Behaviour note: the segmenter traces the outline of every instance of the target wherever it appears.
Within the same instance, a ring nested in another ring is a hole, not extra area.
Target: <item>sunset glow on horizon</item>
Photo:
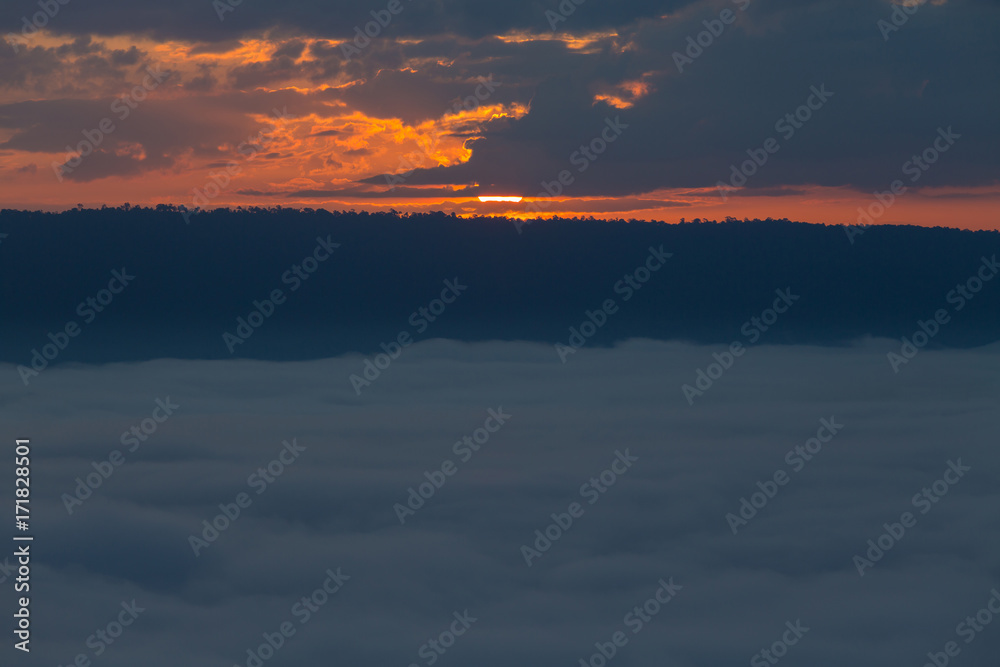
[[[503,25],[491,35],[452,35],[463,56],[434,42],[435,28],[403,24],[410,10],[367,44],[341,18],[273,31],[280,10],[227,5],[208,34],[189,20],[160,27],[161,16],[136,14],[108,34],[95,34],[81,10],[71,3],[46,26],[30,34],[7,32],[0,47],[0,207],[54,210],[122,203],[210,208],[260,205],[417,211],[441,210],[475,216],[474,197],[494,213],[519,217],[584,216],[651,219],[777,217],[831,224],[856,224],[875,202],[873,223],[995,229],[1000,192],[996,163],[984,154],[992,131],[980,118],[946,104],[947,68],[918,79],[849,63],[838,66],[870,83],[854,87],[853,115],[844,113],[845,76],[826,64],[830,102],[811,100],[813,82],[758,81],[752,104],[740,112],[708,81],[727,75],[719,63],[745,61],[755,49],[765,54],[793,31],[750,33],[749,52],[726,60],[733,43],[721,37],[709,47],[714,56],[687,63],[671,55],[687,36],[686,18],[672,14],[633,17],[609,26],[583,17],[551,15],[539,26]],[[906,109],[907,120],[868,136],[859,127],[878,127],[872,95],[882,81],[894,81],[892,108]],[[535,75],[541,57],[556,71],[580,71],[578,83]],[[947,123],[954,123],[955,147],[935,155]],[[879,197],[897,181],[903,192],[879,212]],[[859,141],[865,150],[844,150]]]

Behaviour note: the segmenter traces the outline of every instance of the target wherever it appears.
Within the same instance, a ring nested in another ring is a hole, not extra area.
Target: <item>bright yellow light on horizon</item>
[[[479,196],[478,199],[482,202],[518,202],[522,201],[522,196]]]

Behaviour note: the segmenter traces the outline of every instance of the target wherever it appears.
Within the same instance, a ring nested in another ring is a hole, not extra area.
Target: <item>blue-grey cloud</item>
[[[928,651],[939,651],[965,617],[981,609],[1000,580],[995,524],[1000,461],[992,442],[998,349],[921,353],[899,377],[884,362],[892,341],[874,340],[846,349],[762,346],[751,349],[692,407],[679,389],[719,348],[635,340],[613,349],[584,348],[563,366],[550,345],[511,343],[466,344],[437,340],[409,347],[360,398],[346,379],[363,365],[360,356],[296,363],[175,361],[56,368],[28,395],[4,382],[4,420],[35,446],[34,499],[39,664],[64,664],[86,649],[85,639],[133,598],[147,610],[99,660],[106,665],[244,664],[247,650],[290,619],[294,603],[323,584],[326,569],[341,567],[352,579],[286,644],[272,664],[316,663],[335,655],[358,665],[427,663],[416,652],[466,608],[478,620],[441,661],[487,666],[577,664],[623,628],[630,639],[616,659],[623,664],[732,664],[748,661],[798,619],[810,630],[786,658],[805,664],[830,659],[857,665],[922,664]],[[198,559],[187,539],[246,487],[248,475],[277,456],[282,441],[294,437],[307,450],[289,466]],[[181,407],[69,517],[60,498],[119,444],[120,434],[150,415],[158,396]],[[852,560],[906,510],[919,518],[894,547],[861,578]],[[448,458],[459,470],[402,526],[392,508]],[[622,626],[624,615],[653,595],[661,576],[685,587],[639,635]],[[735,536],[724,518],[781,468],[792,478]],[[585,512],[529,569],[520,550],[575,500]],[[455,455],[452,444],[482,425],[490,407],[513,415],[467,463]],[[972,470],[924,515],[911,502],[957,459]],[[579,490],[625,449],[638,460],[591,506]],[[822,418],[844,426],[798,473],[786,461],[786,454],[815,435]],[[990,626],[961,651],[970,666],[997,653],[998,635]]]

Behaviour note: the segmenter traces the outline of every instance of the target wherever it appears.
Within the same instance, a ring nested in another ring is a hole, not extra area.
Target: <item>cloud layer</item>
[[[626,665],[662,663],[686,666],[743,663],[781,637],[787,620],[810,628],[786,659],[802,665],[824,660],[856,665],[917,664],[957,638],[967,665],[985,665],[1000,643],[990,625],[968,646],[955,635],[956,625],[982,608],[999,581],[996,513],[1000,460],[992,443],[998,350],[922,352],[900,377],[886,367],[883,341],[840,351],[803,347],[754,347],[691,407],[680,390],[722,349],[636,340],[612,349],[583,349],[564,366],[549,345],[431,341],[411,347],[359,398],[346,378],[363,366],[359,356],[302,363],[160,361],[53,369],[44,392],[3,391],[4,420],[35,446],[37,659],[46,664],[67,664],[80,651],[94,656],[85,639],[134,598],[146,611],[100,659],[102,665],[245,665],[246,651],[289,620],[298,630],[269,664],[290,665],[337,659],[360,665],[429,664],[417,651],[466,609],[477,620],[441,659],[441,664],[577,664],[620,629],[630,638],[615,660]],[[179,407],[70,517],[60,497],[120,445],[119,435],[146,419],[166,396]],[[253,504],[196,559],[187,539],[243,491]],[[907,510],[918,520],[879,562],[859,577],[853,559]],[[582,503],[583,515],[529,568],[520,550],[573,502]],[[734,536],[725,517],[781,469],[792,479]],[[652,597],[662,576],[684,588],[638,635],[623,625],[625,614]],[[457,472],[402,526],[393,508],[448,459]],[[303,626],[291,609],[339,567],[352,578]],[[246,483],[249,475],[272,460],[292,437],[306,449],[260,496]],[[911,500],[958,460],[971,470],[923,515]],[[466,462],[452,448],[501,407],[511,418]],[[580,487],[612,465],[618,450],[638,459],[591,505]],[[798,473],[785,457],[816,435],[823,419],[844,426]]]

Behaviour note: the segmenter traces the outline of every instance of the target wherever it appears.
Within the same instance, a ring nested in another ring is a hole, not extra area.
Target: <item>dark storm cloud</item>
[[[178,361],[53,368],[26,391],[9,363],[0,366],[0,405],[38,449],[33,489],[38,544],[36,609],[47,634],[36,650],[46,664],[68,664],[95,630],[113,619],[121,601],[135,600],[147,611],[100,659],[106,667],[245,664],[247,650],[290,619],[298,630],[271,664],[318,664],[332,655],[356,665],[427,664],[416,652],[466,608],[478,620],[444,657],[450,664],[571,666],[623,628],[630,639],[617,658],[622,664],[745,664],[799,618],[809,631],[787,657],[803,664],[916,665],[954,636],[955,625],[981,608],[1000,579],[995,557],[1000,457],[993,443],[999,350],[922,351],[899,377],[890,371],[884,353],[898,342],[876,338],[844,349],[754,346],[691,408],[679,389],[722,348],[634,340],[613,349],[583,348],[563,366],[550,344],[427,342],[411,346],[358,398],[347,379],[364,366],[360,355],[300,363]],[[117,447],[122,433],[152,413],[156,397],[181,406],[70,517],[61,499]],[[240,492],[249,490],[254,502],[196,559],[187,540]],[[852,560],[906,510],[919,518],[886,556],[860,577]],[[623,615],[653,595],[661,576],[685,587],[638,635],[623,627]],[[792,479],[734,536],[725,517],[779,469]],[[585,512],[529,569],[520,549],[576,500]],[[393,508],[448,458],[459,470],[402,526]],[[291,605],[322,584],[327,567],[352,577],[305,626],[290,615]],[[307,449],[261,495],[248,488],[247,476],[273,459],[291,437]],[[958,459],[973,469],[924,515],[910,500]],[[490,407],[512,416],[467,462],[456,457],[452,444],[482,425]],[[625,449],[639,460],[591,505],[579,490]],[[844,428],[797,473],[785,456],[831,418]],[[970,666],[997,653],[1000,637],[991,625],[962,654]],[[961,385],[957,399],[940,389]]]
[[[851,2],[844,4],[753,4],[680,73],[671,54],[686,51],[688,37],[695,37],[725,4],[701,4],[672,20],[641,23],[629,34],[636,48],[599,57],[566,52],[564,73],[538,83],[530,115],[477,141],[472,159],[464,165],[415,172],[412,183],[490,183],[531,195],[540,190],[541,180],[552,181],[562,169],[569,169],[578,180],[568,194],[617,196],[651,191],[659,187],[706,187],[731,178],[731,167],[750,159],[746,150],[759,150],[768,138],[774,138],[781,148],[746,181],[749,188],[813,184],[887,189],[895,178],[911,184],[903,164],[934,144],[940,127],[962,136],[934,167],[922,173],[917,185],[988,185],[998,181],[1000,169],[990,157],[1000,138],[992,118],[1000,108],[1000,91],[984,84],[980,71],[1000,67],[1000,51],[983,29],[1000,21],[1000,9],[985,3],[950,3],[940,6],[925,5],[886,43],[876,25],[891,9],[879,3]],[[651,92],[628,109],[615,109],[593,99],[595,81],[633,81],[647,71]],[[582,174],[569,162],[573,153],[599,136],[604,118],[618,116],[630,126],[626,134]],[[776,124],[808,101],[814,86],[834,93],[801,127]],[[983,48],[967,49],[968,42],[980,43]]]
[[[465,110],[472,111],[481,106],[504,104],[527,99],[530,93],[524,86],[494,78],[489,71],[466,77],[451,76],[445,78],[432,72],[399,71],[382,69],[372,78],[360,84],[342,89],[322,91],[318,97],[339,100],[369,116],[381,118],[399,118],[408,124],[414,125]]]
[[[236,37],[266,35],[277,42],[271,59],[241,65],[225,73],[224,80],[241,89],[278,88],[299,77],[317,84],[357,82],[319,94],[369,115],[414,123],[440,116],[477,76],[493,75],[504,84],[490,102],[531,104],[528,117],[487,128],[467,164],[416,171],[407,180],[414,185],[467,185],[475,182],[532,196],[566,169],[575,176],[569,196],[621,196],[668,188],[709,187],[733,181],[732,167],[742,165],[772,137],[780,148],[745,181],[750,190],[815,184],[885,190],[897,178],[909,185],[991,185],[1000,179],[993,153],[1000,142],[993,119],[1000,110],[1000,90],[983,82],[982,73],[1000,68],[1000,51],[989,31],[1000,22],[1000,8],[988,2],[925,3],[886,41],[876,22],[889,18],[893,5],[870,1],[743,3],[717,1],[614,5],[585,2],[559,26],[558,37],[602,29],[584,49],[556,40],[503,41],[492,36],[517,28],[549,35],[544,3],[489,5],[407,3],[393,22],[348,62],[336,41],[347,38],[381,6],[323,6],[292,2],[263,8],[243,2],[219,22],[209,2],[183,2],[164,17],[141,4],[78,7],[69,2],[50,23],[53,30],[105,34],[146,31],[156,36],[192,39],[199,54],[234,46]],[[3,54],[5,83],[13,88],[54,87],[44,80],[60,70],[59,53],[33,47]],[[135,55],[130,52],[97,52],[87,36],[65,47],[81,55],[75,67],[93,77],[111,77]],[[570,161],[575,152],[598,137],[605,119],[619,116],[629,129],[583,173]],[[915,182],[903,170],[905,162],[932,146],[940,127],[962,138]],[[727,8],[738,18],[679,68],[676,57]],[[813,86],[833,93],[802,127],[775,125],[808,101]],[[636,91],[630,108],[618,109],[596,99],[631,83]],[[210,91],[224,75],[204,73],[184,83],[191,92]],[[64,83],[65,95],[85,89],[71,80]],[[362,182],[385,183],[378,173]],[[333,40],[308,42],[310,36]]]
[[[60,33],[105,35],[144,33],[159,39],[174,39],[196,41],[220,41],[281,26],[281,30],[336,39],[354,38],[354,28],[372,20],[371,11],[384,11],[387,4],[385,0],[360,3],[343,1],[293,0],[268,4],[239,3],[232,11],[217,12],[211,0],[175,0],[168,11],[155,2],[124,2],[120,0],[96,0],[84,4],[72,1],[61,5],[47,28]],[[557,10],[560,0],[521,0],[503,3],[482,3],[475,0],[401,0],[403,8],[384,31],[393,37],[420,37],[442,33],[478,37],[514,30],[551,31],[545,10]],[[691,0],[625,0],[617,3],[586,2],[573,13],[568,23],[559,24],[583,31],[605,29],[639,18],[659,16],[690,4]],[[0,23],[5,32],[21,30],[23,17],[39,12],[37,2],[17,0],[4,4],[0,12]]]

